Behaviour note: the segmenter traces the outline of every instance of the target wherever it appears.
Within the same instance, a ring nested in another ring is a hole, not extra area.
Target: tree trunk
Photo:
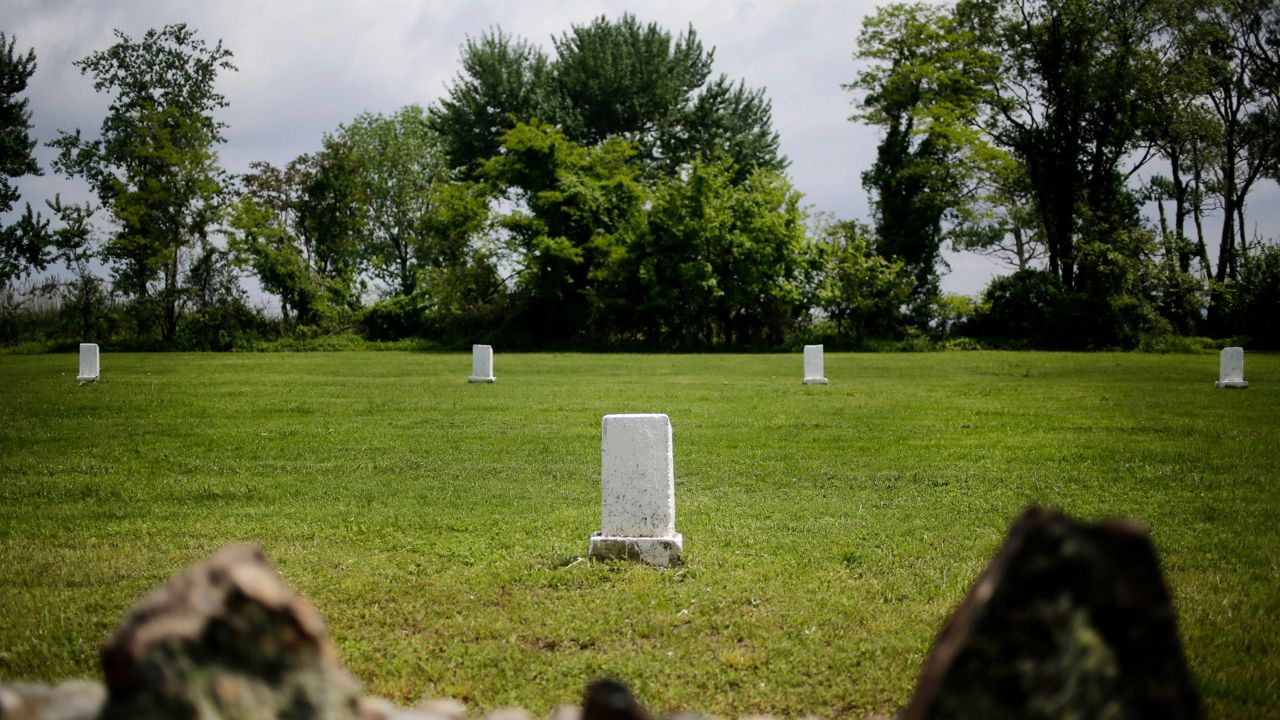
[[[402,295],[410,295],[416,290],[416,277],[411,268],[409,255],[408,244],[402,241],[398,238],[393,238],[392,243],[396,250],[399,268],[400,282],[401,287],[400,291]]]
[[[1028,269],[1029,259],[1027,256],[1026,243],[1020,226],[1015,222],[1011,229],[1015,245],[1015,250],[1019,272]]]
[[[1236,204],[1236,180],[1235,175],[1237,151],[1232,140],[1228,140],[1224,149],[1222,190],[1223,208],[1224,212],[1217,269],[1215,279],[1219,282],[1224,282],[1229,278],[1234,279],[1236,275],[1234,259]],[[1227,130],[1228,139],[1231,136],[1233,123],[1228,123]]]
[[[176,332],[178,293],[178,285],[179,245],[175,242],[171,260],[166,269],[165,285],[164,310],[165,314],[162,332],[163,340],[170,343],[176,341]]]
[[[1234,193],[1226,192],[1224,196],[1224,215],[1223,226],[1220,238],[1219,256],[1215,278],[1218,282],[1224,282],[1228,279],[1234,279],[1236,274],[1234,260],[1235,231],[1234,226],[1235,216]]]
[[[1171,236],[1164,204],[1165,197],[1161,194],[1156,196],[1155,200],[1158,212],[1160,236],[1166,256],[1170,256],[1176,253],[1176,242]]]
[[[1034,191],[1045,231],[1049,270],[1060,279],[1064,287],[1071,290],[1074,286],[1073,237],[1074,233],[1075,199],[1077,187],[1074,158],[1073,153],[1054,152],[1048,168],[1043,168],[1033,176]],[[1060,162],[1065,157],[1066,162]]]
[[[1239,249],[1239,253],[1236,258],[1236,266],[1242,265],[1248,256],[1248,250],[1247,233],[1244,215],[1244,198],[1249,188],[1245,187],[1241,189],[1239,200],[1236,205],[1237,222],[1240,242]]]
[[[1174,234],[1177,251],[1178,263],[1181,272],[1185,273],[1189,272],[1191,256],[1185,233],[1185,223],[1187,214],[1186,201],[1187,189],[1182,178],[1180,167],[1180,153],[1176,152],[1170,153],[1171,172],[1174,194],[1173,198],[1175,203],[1174,214]]]
[[[1202,214],[1203,208],[1202,170],[1197,157],[1193,178],[1194,201],[1191,210],[1196,232],[1196,246],[1197,256],[1200,262],[1202,280],[1208,281],[1211,271],[1211,264],[1207,252],[1207,248],[1204,235]]]

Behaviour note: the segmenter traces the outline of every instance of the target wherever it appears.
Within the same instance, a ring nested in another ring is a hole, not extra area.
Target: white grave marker
[[[493,354],[492,347],[488,345],[473,345],[472,375],[468,378],[468,383],[495,383],[496,379],[493,374]]]
[[[668,567],[679,563],[684,538],[675,530],[675,495],[672,432],[669,417],[664,414],[615,414],[603,416],[602,424],[602,528],[590,538],[589,555],[595,558],[613,558],[636,559],[655,566]]]
[[[76,381],[81,384],[96,382],[99,378],[99,348],[97,344],[89,343],[81,343],[79,357],[79,372]]]
[[[804,350],[804,375],[803,384],[829,384],[824,375],[824,354],[823,345],[805,345]]]
[[[1229,347],[1223,349],[1220,354],[1220,380],[1214,384],[1219,388],[1238,388],[1243,389],[1248,387],[1248,383],[1244,379],[1244,353],[1242,347]]]

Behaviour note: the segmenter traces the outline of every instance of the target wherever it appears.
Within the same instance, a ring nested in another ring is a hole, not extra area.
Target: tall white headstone
[[[805,345],[804,350],[804,375],[803,384],[829,384],[824,375],[824,354],[823,345]]]
[[[468,379],[468,383],[495,383],[496,379],[493,374],[493,354],[492,347],[488,345],[473,345],[472,374]]]
[[[1220,354],[1220,380],[1214,384],[1219,388],[1236,388],[1243,389],[1248,387],[1248,383],[1244,379],[1244,353],[1242,347],[1229,347],[1223,349]]]
[[[589,555],[595,558],[620,558],[637,560],[660,567],[668,567],[679,563],[684,538],[675,529],[675,494],[672,432],[669,417],[664,414],[615,414],[603,416],[602,424],[602,529],[590,538]]]
[[[79,355],[79,370],[77,378],[77,382],[81,384],[96,382],[99,378],[99,348],[97,344],[89,343],[81,343]]]

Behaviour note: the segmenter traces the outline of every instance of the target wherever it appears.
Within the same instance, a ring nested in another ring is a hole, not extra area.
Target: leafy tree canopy
[[[65,174],[86,179],[117,226],[103,248],[104,256],[114,263],[115,285],[155,312],[138,311],[140,336],[156,315],[166,341],[176,338],[181,266],[190,250],[206,242],[209,231],[220,218],[224,177],[214,148],[223,140],[223,125],[213,114],[227,102],[214,88],[218,71],[235,69],[220,41],[210,47],[182,23],[148,31],[137,42],[118,30],[116,44],[76,62],[83,73],[92,77],[95,90],[111,94],[112,99],[96,140],[85,140],[78,129],[73,133],[62,132],[49,144],[60,151],[54,166]]]
[[[439,264],[441,256],[447,253],[430,233],[437,210],[433,201],[451,179],[439,136],[427,126],[425,112],[418,105],[409,105],[389,117],[364,113],[337,131],[336,137],[349,145],[359,160],[358,180],[364,198],[366,214],[361,252],[374,277],[388,285],[394,294],[410,295],[416,289],[419,270]]]
[[[771,126],[771,107],[762,90],[751,90],[722,76],[709,81],[714,51],[705,49],[692,28],[676,37],[655,24],[643,25],[630,13],[613,22],[603,16],[553,39],[554,58],[522,39],[512,37],[497,29],[463,45],[462,69],[443,101],[431,111],[430,122],[443,138],[452,166],[474,171],[498,150],[501,134],[519,122],[539,121],[554,124],[569,139],[589,147],[611,138],[625,139],[634,148],[633,162],[639,163],[650,180],[701,157],[726,157],[738,166],[734,179],[742,181],[753,167],[782,170],[788,162],[778,152],[778,138]]]
[[[938,292],[938,268],[948,224],[956,224],[970,215],[979,189],[1006,159],[987,143],[976,122],[989,95],[987,88],[998,65],[995,58],[976,44],[973,34],[961,26],[948,9],[921,3],[887,5],[865,20],[855,56],[870,63],[847,88],[862,94],[855,119],[881,126],[884,132],[874,165],[863,174],[863,184],[871,196],[876,220],[877,252],[902,262],[913,277],[912,299],[926,306]]]
[[[349,321],[361,298],[361,243],[367,215],[362,185],[360,160],[350,144],[328,137],[321,152],[300,156],[282,168],[258,161],[241,180],[242,191],[230,214],[230,244],[236,264],[252,269],[266,290],[280,297],[285,322],[332,330]]]
[[[12,179],[28,175],[40,175],[41,170],[32,153],[36,142],[30,135],[31,125],[27,99],[21,96],[36,68],[34,50],[28,50],[24,55],[15,51],[16,39],[0,33],[0,213],[8,213],[20,198],[19,190],[11,183]],[[47,222],[33,213],[29,204],[15,223],[0,227],[0,286],[32,270],[43,270],[49,261]]]

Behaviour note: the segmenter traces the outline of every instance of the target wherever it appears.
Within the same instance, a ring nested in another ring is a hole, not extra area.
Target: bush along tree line
[[[815,341],[848,348],[941,343],[1048,348],[1171,347],[1187,336],[1247,337],[1254,346],[1280,346],[1280,246],[1250,230],[1247,199],[1259,183],[1280,179],[1280,4],[1270,0],[961,0],[953,4],[897,3],[867,16],[855,44],[854,120],[881,130],[874,164],[861,175],[872,208],[871,224],[807,213],[788,177],[765,93],[713,71],[714,56],[691,27],[677,35],[629,15],[572,26],[546,50],[496,28],[462,44],[459,73],[436,105],[358,116],[324,137],[318,149],[279,166],[259,161],[238,177],[222,170],[217,153],[225,128],[214,116],[228,102],[214,90],[218,73],[234,70],[230,51],[181,24],[126,37],[76,64],[112,102],[94,140],[76,130],[53,138],[54,171],[87,181],[96,199],[80,206],[49,199],[46,211],[10,212],[20,198],[10,179],[39,173],[24,92],[36,58],[0,34],[2,197],[0,343],[96,340],[132,346],[227,349],[278,338],[307,339],[354,332],[374,341],[416,337],[446,348],[481,340],[512,348],[676,350],[784,348]],[[1011,267],[975,299],[940,292],[945,248],[988,254]],[[247,277],[277,301],[278,317],[255,308],[241,283]],[[1140,214],[1154,203],[1158,220]]]

